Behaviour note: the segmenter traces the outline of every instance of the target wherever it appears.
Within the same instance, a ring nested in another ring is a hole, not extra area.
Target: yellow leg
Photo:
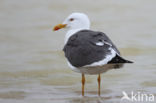
[[[98,94],[100,97],[100,90],[101,78],[100,74],[99,74],[97,79],[98,83]]]
[[[84,90],[85,80],[85,76],[86,75],[82,74],[82,96],[84,96]]]

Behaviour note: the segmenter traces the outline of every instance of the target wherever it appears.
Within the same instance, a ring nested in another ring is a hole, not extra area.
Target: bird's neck
[[[66,44],[69,38],[77,32],[81,30],[86,30],[90,28],[80,28],[78,29],[72,29],[68,30],[65,36],[65,44]]]

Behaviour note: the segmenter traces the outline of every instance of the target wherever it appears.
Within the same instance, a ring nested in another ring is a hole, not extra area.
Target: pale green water
[[[120,102],[120,98],[122,97],[122,91],[126,91],[127,93],[140,91],[146,93],[151,93],[156,95],[156,19],[155,7],[156,1],[154,0],[117,0],[119,1],[111,0],[96,1],[90,0],[85,1],[53,0],[1,0],[0,3],[0,103],[73,103],[115,103]],[[105,32],[114,42],[118,47],[124,57],[135,62],[134,64],[130,65],[131,64],[126,65],[121,69],[108,71],[108,72],[102,75],[102,98],[97,98],[97,85],[96,76],[87,76],[86,93],[87,97],[83,98],[81,96],[81,75],[72,71],[67,65],[62,51],[65,31],[52,32],[52,27],[57,24],[63,22],[66,16],[75,11],[87,13],[91,20],[92,24],[91,28],[94,30],[99,30]]]

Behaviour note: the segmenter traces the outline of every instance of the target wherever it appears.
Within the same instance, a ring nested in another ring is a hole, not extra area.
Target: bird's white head
[[[62,24],[60,24],[56,25],[53,29],[54,31],[58,30],[62,28],[67,28],[69,30],[80,29],[78,30],[85,29],[89,29],[90,27],[90,23],[89,19],[87,15],[83,13],[73,13],[67,17]]]

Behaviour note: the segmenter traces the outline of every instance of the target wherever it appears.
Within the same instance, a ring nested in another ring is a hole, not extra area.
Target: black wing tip
[[[126,63],[135,63],[132,61],[126,60],[125,64]]]
[[[107,63],[135,63],[133,61],[127,60],[123,58],[118,55],[116,55],[112,60]]]

